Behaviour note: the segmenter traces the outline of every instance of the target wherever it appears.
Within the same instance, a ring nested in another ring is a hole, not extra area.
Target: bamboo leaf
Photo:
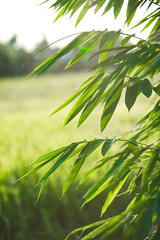
[[[52,114],[49,116],[51,116],[58,112],[64,108],[68,105],[76,98],[91,84],[89,82],[86,86],[82,86],[84,87],[82,88],[75,92],[77,93],[74,94],[64,102],[57,108],[56,108]]]
[[[102,73],[100,74],[95,78],[93,80],[89,85],[82,95],[80,97],[73,107],[72,108],[66,118],[64,123],[64,127],[67,124],[80,112],[87,102],[94,94],[96,90],[99,85],[99,82],[102,78],[104,74],[105,73]]]
[[[101,151],[102,154],[104,157],[107,152],[111,147],[116,140],[116,137],[115,137],[111,139],[106,139],[106,140],[103,145]]]
[[[88,0],[82,9],[78,17],[76,23],[76,27],[79,23],[83,18],[89,9],[90,8],[89,3],[89,2]]]
[[[128,36],[123,39],[122,40],[120,45],[123,46],[128,43],[128,42],[132,37],[134,35],[129,35],[131,36]]]
[[[126,106],[128,109],[129,112],[130,110],[133,106],[135,102],[138,95],[139,87],[139,81],[137,77],[137,79],[135,78],[133,79],[131,79],[131,82],[130,80],[127,86],[125,97],[125,102]]]
[[[95,47],[99,42],[101,38],[103,33],[101,32],[97,32],[99,33],[95,33],[95,35],[84,44],[76,54],[70,61],[66,67],[67,68],[71,66],[77,62],[82,58],[89,52],[95,48]]]
[[[97,139],[87,143],[81,151],[71,171],[69,175],[66,183],[63,190],[63,195],[65,194],[72,183],[77,175],[87,156],[93,152],[103,141],[103,139]]]
[[[95,10],[95,14],[96,13],[99,11],[106,1],[107,0],[102,0],[98,2],[97,3]]]
[[[67,149],[68,149],[69,145],[68,145],[64,147],[62,147],[60,148],[50,152],[41,156],[32,162],[32,164],[36,164],[39,163],[43,161],[50,160],[54,159],[56,157]]]
[[[160,84],[155,87],[153,87],[153,89],[160,97]]]
[[[61,155],[55,163],[48,171],[41,179],[40,182],[42,182],[46,179],[48,179],[51,174],[63,163],[67,160],[70,155],[75,149],[79,144],[80,143],[76,143],[72,144],[70,148]]]
[[[103,52],[102,51],[106,49],[112,49],[120,35],[120,31],[114,32],[116,31],[111,31],[109,32],[105,32],[100,42],[100,57],[99,62],[101,62],[105,60],[109,53],[109,51]]]
[[[103,112],[101,120],[101,131],[103,131],[106,126],[111,118],[115,110],[120,99],[121,94],[123,87],[123,79],[118,86],[110,96],[106,102]]]
[[[152,86],[151,82],[147,79],[143,79],[145,80],[140,80],[140,86],[139,86],[142,93],[148,98],[152,95]]]
[[[114,0],[109,0],[106,7],[105,8],[104,13],[103,11],[103,15],[111,9],[114,5]]]
[[[101,216],[105,213],[107,209],[110,205],[120,190],[125,182],[129,174],[128,172],[125,177],[122,179],[121,179],[116,183],[118,184],[113,184],[115,185],[111,188],[110,186],[106,201],[105,202],[102,208]]]
[[[119,1],[114,0],[114,13],[115,19],[116,19],[120,12],[123,5],[124,0],[117,0]]]
[[[89,191],[85,194],[83,203],[82,207],[83,206],[88,202],[90,201],[98,195],[108,187],[112,180],[114,172],[119,168],[129,154],[128,152],[127,154],[124,154],[126,155],[120,157],[113,165],[110,169],[100,180],[95,183],[95,185],[89,189]]]
[[[145,185],[148,181],[149,180],[153,170],[154,169],[156,164],[159,159],[160,161],[160,153],[158,150],[154,152],[148,161],[148,162],[144,170],[143,176],[142,179],[142,185]]]
[[[93,110],[101,101],[104,98],[102,97],[108,83],[109,79],[108,77],[104,77],[103,80],[103,82],[98,89],[96,93],[93,97],[86,105],[79,119],[78,126],[78,127],[83,123]]]

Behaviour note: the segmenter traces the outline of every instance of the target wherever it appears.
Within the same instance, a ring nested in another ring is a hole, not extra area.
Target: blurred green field
[[[80,209],[82,201],[81,198],[85,192],[90,183],[95,180],[98,176],[94,176],[83,186],[75,190],[76,184],[74,184],[64,198],[60,200],[63,185],[65,181],[70,168],[73,164],[73,160],[71,160],[63,166],[52,176],[45,189],[38,203],[34,205],[38,193],[39,187],[34,187],[43,171],[20,181],[14,182],[33,167],[28,165],[37,157],[47,152],[71,142],[83,139],[91,139],[97,137],[106,137],[123,136],[124,132],[128,132],[133,127],[135,123],[152,104],[149,100],[143,102],[143,98],[141,96],[129,114],[124,104],[123,97],[113,118],[103,133],[100,132],[99,122],[101,113],[103,108],[101,106],[94,111],[84,124],[80,128],[76,129],[77,119],[72,122],[64,128],[62,128],[63,122],[70,106],[53,116],[49,117],[53,110],[73,93],[75,89],[90,73],[64,73],[54,75],[45,75],[36,79],[32,80],[24,78],[0,79],[0,110],[1,114],[0,121],[0,220],[0,240],[28,240],[45,239],[62,240],[69,232],[75,228],[93,221],[97,220],[100,214],[100,207],[103,202],[105,196],[105,192],[101,198],[96,199],[81,210]],[[100,158],[100,154],[97,150],[89,159],[81,172],[82,175],[88,168],[92,166],[94,161]],[[114,203],[104,217],[114,213],[118,209],[126,207],[122,196],[121,204]],[[93,210],[93,204],[96,204],[97,208]],[[112,154],[117,147],[111,149]],[[76,235],[71,239],[78,239]]]

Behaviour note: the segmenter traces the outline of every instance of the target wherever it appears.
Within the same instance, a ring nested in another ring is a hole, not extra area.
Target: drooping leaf
[[[124,0],[117,0],[119,1],[114,0],[114,13],[115,19],[116,19],[120,12],[123,5]]]
[[[105,32],[100,42],[100,46],[99,46],[101,54],[100,52],[100,55],[99,62],[101,62],[105,60],[109,53],[109,51],[103,52],[103,50],[108,49],[114,48],[112,47],[114,46],[116,42],[119,37],[120,33],[120,31],[114,32],[116,31],[111,31],[109,32]]]
[[[109,79],[106,75],[106,77],[104,77],[102,81],[103,81],[99,88],[98,89],[96,93],[93,97],[86,105],[79,119],[78,126],[79,127],[86,119],[97,105],[101,102],[103,98],[103,94],[108,84]]]
[[[87,1],[85,5],[83,7],[78,17],[76,23],[76,27],[79,23],[83,18],[89,9],[90,8],[89,3],[89,1]]]
[[[160,84],[155,87],[153,87],[153,89],[160,97]]]
[[[127,86],[125,97],[125,102],[126,106],[128,109],[129,112],[130,110],[133,106],[135,102],[138,95],[139,87],[139,80],[135,78],[133,78],[132,80],[131,78],[131,82],[130,80]]]
[[[109,192],[107,196],[107,198],[102,208],[101,216],[105,213],[107,209],[114,199],[122,187],[126,180],[129,174],[127,173],[125,177],[124,178],[119,180],[119,182],[118,180],[116,185],[115,183],[113,187],[108,187],[110,188]]]
[[[46,178],[47,180],[49,176],[55,171],[56,171],[57,168],[67,160],[69,156],[75,149],[79,144],[77,143],[73,143],[75,144],[72,144],[70,148],[61,155],[55,163],[48,171],[41,179],[40,182],[43,182]]]
[[[107,0],[102,0],[98,2],[97,2],[95,10],[95,14],[96,13],[99,11],[106,1]]]
[[[70,61],[66,67],[67,68],[71,66],[77,62],[82,58],[85,56],[86,56],[86,54],[95,48],[98,43],[99,43],[103,33],[102,32],[98,32],[96,33],[95,33],[93,37],[89,39],[90,40],[86,42],[74,56]]]
[[[160,153],[159,151],[155,151],[151,156],[150,159],[149,159],[147,164],[144,170],[143,176],[142,179],[142,185],[145,185],[148,180],[149,180],[153,170],[156,164],[156,163],[160,158]]]
[[[132,35],[131,35],[129,36],[128,36],[123,39],[122,40],[120,45],[123,46],[127,43],[128,43],[128,42],[132,37]]]
[[[103,15],[109,11],[114,5],[114,0],[109,0],[107,4],[107,5],[104,10]]]
[[[148,98],[152,95],[152,86],[151,82],[147,79],[142,80],[140,81],[140,85],[139,86],[142,93]]]
[[[78,100],[72,108],[66,118],[64,124],[64,126],[70,122],[83,108],[87,102],[87,101],[91,99],[99,85],[99,82],[102,78],[104,74],[105,73],[103,73],[99,74],[97,77],[96,76],[93,80],[89,85],[82,95],[80,97]]]
[[[101,131],[103,131],[106,126],[111,118],[115,110],[120,99],[121,94],[123,87],[123,79],[118,86],[114,91],[109,97],[106,102],[104,108],[101,120]]]
[[[102,154],[104,157],[107,152],[111,147],[115,141],[116,139],[116,137],[115,137],[111,139],[106,139],[106,140],[103,145],[101,151]]]
[[[125,153],[127,154],[122,155],[113,165],[102,178],[95,183],[89,190],[85,195],[84,197],[83,206],[88,202],[90,201],[98,195],[107,188],[112,180],[114,172],[119,168],[129,154],[130,153]]]

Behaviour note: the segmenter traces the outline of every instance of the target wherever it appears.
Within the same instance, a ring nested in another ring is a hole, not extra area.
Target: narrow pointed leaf
[[[158,86],[154,87],[153,86],[153,90],[160,96],[160,83]]]
[[[106,102],[103,112],[101,120],[101,131],[103,131],[111,118],[115,110],[120,99],[121,94],[123,87],[123,81],[121,81],[117,88],[114,91],[110,96]]]
[[[76,177],[80,169],[84,162],[86,157],[81,157],[83,158],[77,159],[79,161],[76,161],[67,179],[67,181],[64,186],[63,191],[63,195],[66,193],[72,183]]]
[[[120,12],[123,5],[124,0],[117,0],[119,1],[114,0],[114,13],[115,19],[116,19]]]
[[[88,0],[82,9],[78,17],[76,23],[76,27],[79,23],[83,18],[89,9],[90,8],[89,3],[89,2]]]
[[[49,170],[42,178],[40,181],[41,182],[48,178],[59,166],[67,160],[69,156],[75,149],[78,145],[78,143],[74,143],[76,144],[73,144],[73,146],[61,155],[56,162]]]
[[[86,119],[97,105],[102,101],[103,97],[102,97],[107,85],[107,83],[109,79],[106,78],[104,78],[103,81],[105,81],[104,84],[100,85],[100,86],[96,94],[86,105],[79,119],[78,126],[79,127]],[[104,80],[106,79],[106,81]]]
[[[119,45],[123,46],[129,42],[129,41],[132,37],[132,35],[125,37],[121,42],[121,44]]]
[[[115,141],[116,139],[116,137],[112,138],[114,139],[106,139],[106,140],[103,145],[101,151],[101,152],[104,157],[107,152],[111,147]]]
[[[125,102],[126,106],[128,109],[129,112],[130,110],[133,106],[135,102],[138,95],[139,87],[139,81],[138,83],[137,78],[136,80],[135,78],[131,80],[128,84],[126,91],[125,98]]]
[[[102,208],[101,216],[104,214],[114,199],[122,187],[126,180],[129,174],[127,174],[124,178],[124,179],[118,181],[116,185],[112,188],[109,188],[109,192],[108,193],[107,198]]]
[[[67,68],[71,66],[77,62],[82,58],[87,55],[87,53],[94,49],[98,43],[99,43],[100,39],[101,38],[103,33],[101,32],[97,32],[99,33],[95,33],[95,35],[86,42],[80,49],[76,54],[70,61],[66,67]]]
[[[96,90],[99,85],[99,82],[103,76],[104,73],[103,73],[101,74],[100,74],[94,79],[93,80],[89,85],[82,95],[80,97],[73,107],[72,108],[66,118],[64,123],[64,127],[67,124],[80,112],[87,102],[88,101],[91,99],[94,94]]]
[[[126,154],[126,155],[119,158],[113,165],[110,169],[98,182],[93,185],[93,188],[92,186],[86,194],[85,194],[83,203],[82,207],[83,206],[88,202],[90,201],[98,195],[108,187],[112,180],[114,172],[119,168],[129,154]]]

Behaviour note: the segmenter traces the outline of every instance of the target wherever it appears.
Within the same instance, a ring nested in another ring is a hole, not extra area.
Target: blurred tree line
[[[0,43],[0,75],[1,77],[8,76],[12,76],[27,75],[32,72],[33,69],[42,62],[56,52],[60,50],[58,47],[50,48],[49,44],[45,38],[38,44],[37,45],[33,51],[29,52],[24,48],[19,46],[18,45],[17,40],[17,36],[15,35],[11,37],[11,38],[8,42],[4,43]],[[69,53],[69,57],[68,54],[55,64],[54,68],[50,69],[49,72],[53,72],[54,73],[63,71],[66,65],[66,63],[70,58],[72,53]],[[87,63],[87,59],[84,59],[76,65],[69,70],[70,71],[80,71],[86,69],[88,65]],[[78,49],[73,51],[73,55],[76,53],[74,52],[79,50]]]
[[[31,73],[34,68],[51,56],[61,49],[55,46],[56,47],[52,48],[44,37],[42,41],[36,45],[36,47],[30,52],[29,52],[24,48],[19,46],[17,42],[17,36],[15,35],[11,37],[11,38],[8,42],[4,43],[0,43],[0,77],[8,76],[12,76],[27,75]],[[50,73],[56,73],[64,71],[64,69],[67,63],[76,53],[76,52],[80,49],[76,48],[64,56],[54,64],[54,66],[47,71]],[[94,58],[89,60],[90,54],[88,54],[88,56],[79,61],[77,64],[75,64],[66,71],[80,71],[91,68],[92,66],[98,62],[98,55],[94,55],[96,56]],[[121,38],[116,45],[119,46],[121,41]],[[97,50],[98,49],[93,50],[96,52]]]

